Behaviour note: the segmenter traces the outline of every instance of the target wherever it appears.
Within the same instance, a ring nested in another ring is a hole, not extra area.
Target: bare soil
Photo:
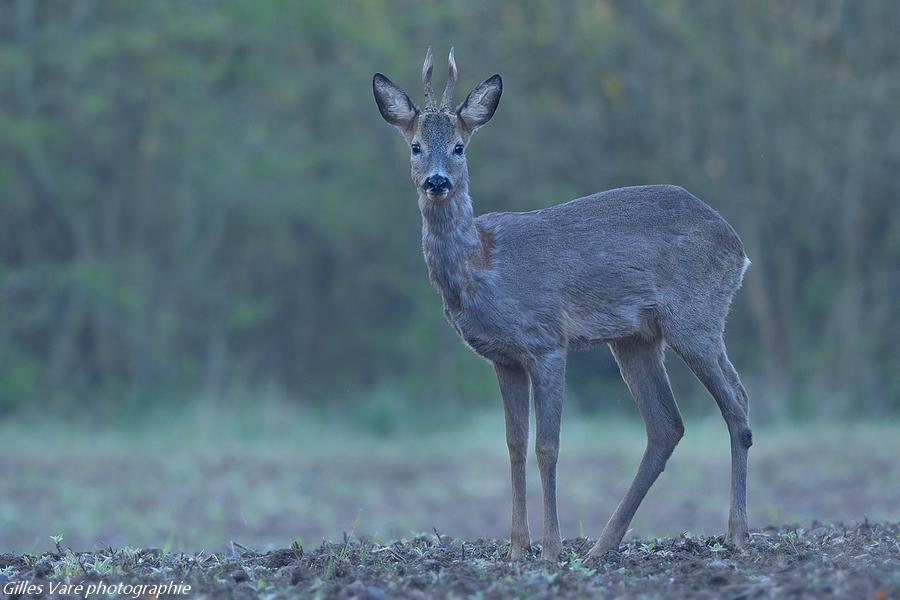
[[[6,583],[27,580],[42,587],[42,593],[19,597],[47,597],[50,581],[123,582],[130,584],[178,582],[191,585],[191,597],[254,598],[258,597],[397,598],[455,597],[466,598],[578,598],[582,597],[707,598],[868,598],[878,600],[900,597],[900,523],[822,524],[813,522],[809,527],[785,526],[754,531],[747,547],[734,548],[718,536],[681,535],[670,539],[632,539],[595,562],[583,559],[593,540],[585,538],[566,540],[559,562],[540,561],[537,543],[526,560],[511,562],[504,559],[508,543],[488,538],[470,542],[434,533],[388,543],[365,539],[350,539],[313,548],[295,547],[261,553],[236,545],[230,554],[205,554],[167,553],[157,550],[107,549],[79,554],[65,548],[39,556],[0,554],[0,581]]]

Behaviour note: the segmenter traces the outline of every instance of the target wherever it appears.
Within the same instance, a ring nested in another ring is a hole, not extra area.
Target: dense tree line
[[[382,70],[420,99],[419,68],[428,44],[442,55],[455,44],[463,89],[497,71],[504,75],[505,93],[495,121],[475,138],[468,156],[477,211],[533,209],[620,185],[670,181],[684,186],[716,207],[741,233],[753,264],[730,320],[729,347],[763,413],[874,414],[900,409],[900,206],[900,46],[900,3],[850,0],[785,2],[643,1],[440,3],[354,1],[350,2],[134,2],[9,0],[0,11],[0,287],[0,408],[9,409],[34,401],[81,407],[269,388],[309,401],[354,402],[359,398],[409,398],[418,403],[495,401],[492,373],[465,350],[442,320],[439,302],[428,285],[419,245],[419,217],[406,166],[406,148],[382,122],[371,98],[371,73]],[[617,377],[613,363],[582,360],[572,364],[569,384],[575,396],[592,394]]]

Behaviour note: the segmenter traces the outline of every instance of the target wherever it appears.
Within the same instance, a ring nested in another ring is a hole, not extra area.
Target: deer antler
[[[455,86],[457,82],[458,74],[457,66],[456,66],[453,47],[451,47],[448,60],[449,64],[448,74],[448,78],[445,89],[443,93],[441,104],[441,110],[452,110],[452,98]]]
[[[425,60],[423,65],[422,76],[425,100],[425,110],[431,112],[435,111],[433,86],[431,81],[433,69],[432,50],[429,45],[426,55]]]

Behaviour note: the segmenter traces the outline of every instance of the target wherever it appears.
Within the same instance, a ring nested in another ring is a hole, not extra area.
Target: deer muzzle
[[[445,197],[449,192],[452,186],[451,182],[448,178],[441,175],[433,175],[427,178],[426,178],[423,184],[423,189],[430,198],[435,198],[439,199]]]

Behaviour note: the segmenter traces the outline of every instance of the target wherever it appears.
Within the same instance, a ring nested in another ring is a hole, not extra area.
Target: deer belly
[[[513,353],[502,344],[498,344],[496,340],[491,340],[475,336],[469,336],[461,334],[464,341],[475,353],[490,361],[506,364],[514,361]]]
[[[471,323],[461,317],[461,315],[453,315],[449,311],[445,311],[445,315],[450,323],[458,334],[472,351],[486,359],[496,362],[506,362],[504,354],[496,340],[485,336],[478,335],[473,329]]]

